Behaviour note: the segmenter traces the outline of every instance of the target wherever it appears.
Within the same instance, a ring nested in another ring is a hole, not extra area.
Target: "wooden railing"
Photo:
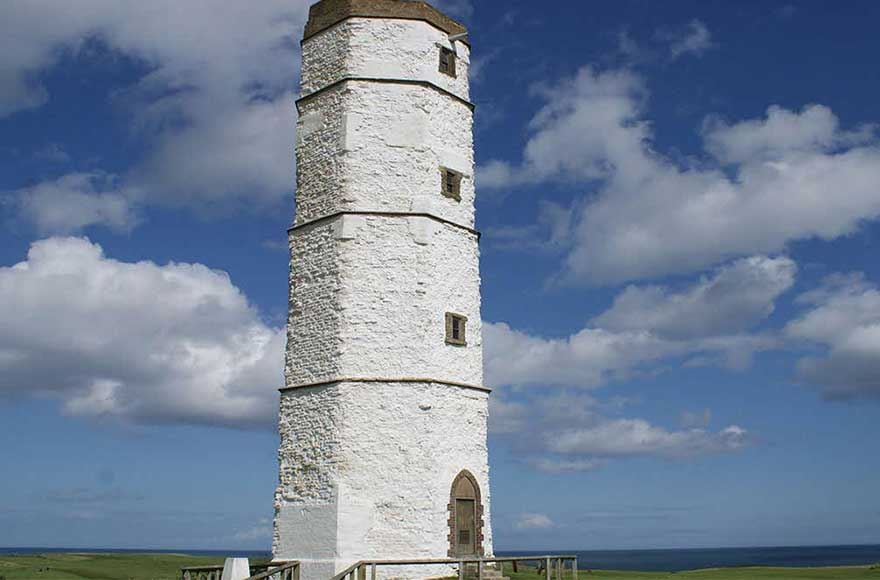
[[[270,578],[274,580],[299,580],[299,561],[285,561],[283,562],[273,562],[269,564],[251,565],[249,569],[251,575],[247,580],[262,580]],[[210,565],[212,566],[188,567],[181,568],[181,574],[182,580],[221,580],[224,565]]]
[[[264,580],[268,579],[275,580],[300,580],[300,565],[299,561],[287,561],[285,562],[276,562],[270,563],[268,569],[258,574],[254,575],[245,580]]]
[[[377,580],[379,566],[417,566],[440,565],[458,566],[458,580],[465,580],[468,568],[476,568],[476,580],[484,580],[484,573],[488,564],[511,562],[515,565],[519,562],[537,562],[543,570],[545,580],[563,580],[563,575],[566,568],[566,563],[570,562],[571,580],[578,580],[577,556],[567,555],[548,555],[544,556],[482,558],[476,559],[433,559],[411,560],[385,560],[359,561],[335,576],[332,580],[367,580],[367,571],[369,570],[370,580]]]

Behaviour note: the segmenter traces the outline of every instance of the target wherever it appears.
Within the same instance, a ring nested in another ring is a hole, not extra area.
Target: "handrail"
[[[180,568],[181,578],[184,580],[221,580],[224,564],[218,564],[216,565],[188,566]],[[249,567],[249,573],[253,575],[266,570],[269,568],[269,564],[251,564]]]
[[[576,555],[535,555],[529,556],[494,557],[488,558],[403,559],[363,560],[356,562],[335,576],[331,580],[367,580],[367,569],[370,568],[370,580],[378,580],[377,566],[458,565],[458,580],[465,580],[467,566],[476,566],[477,580],[484,580],[485,564],[531,561],[540,562],[544,572],[544,580],[563,580],[563,575],[566,568],[566,562],[571,562],[572,580],[578,580],[578,564]],[[278,561],[263,565],[251,566],[251,576],[245,580],[300,580],[300,561]],[[209,580],[219,580],[223,569],[223,564],[210,566],[188,567],[181,568],[181,575],[184,580],[195,578],[205,578]],[[259,569],[263,571],[254,574]]]
[[[246,580],[264,580],[273,577],[277,574],[282,574],[276,580],[299,580],[299,561],[289,561],[285,560],[263,564],[249,565],[250,577]],[[180,568],[182,580],[221,580],[224,564],[214,565],[184,567]]]
[[[566,562],[571,561],[572,580],[577,580],[577,555],[536,555],[534,556],[522,556],[479,558],[437,559],[361,560],[350,566],[332,578],[332,580],[366,580],[367,567],[371,568],[371,580],[377,580],[377,566],[397,566],[410,565],[457,564],[459,568],[459,580],[464,580],[465,574],[465,568],[469,565],[477,565],[477,580],[483,580],[484,563],[496,563],[530,561],[543,562],[545,580],[551,580],[555,571],[556,580],[562,580]]]
[[[300,561],[285,561],[281,562],[270,563],[269,568],[265,571],[247,578],[246,580],[264,580],[270,578],[274,580],[299,580],[300,574]],[[271,567],[275,564],[279,564],[275,567]]]

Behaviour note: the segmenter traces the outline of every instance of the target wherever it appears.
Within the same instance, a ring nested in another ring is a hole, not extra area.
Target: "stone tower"
[[[468,84],[469,49],[464,27],[423,2],[407,0],[323,0],[312,6],[302,45],[303,64],[297,138],[297,210],[289,236],[291,260],[288,344],[280,413],[280,479],[275,498],[274,558],[302,560],[305,579],[326,578],[359,560],[491,556],[487,443],[488,390],[483,387],[478,233],[474,228],[473,113]]]

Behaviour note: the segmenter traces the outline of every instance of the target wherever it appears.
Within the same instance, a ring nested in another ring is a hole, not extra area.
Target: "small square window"
[[[446,313],[446,343],[452,345],[466,346],[466,326],[467,318],[461,315],[450,313]]]
[[[454,51],[444,47],[440,47],[439,68],[439,72],[452,77],[456,77],[456,56]]]
[[[441,168],[441,193],[446,197],[459,201],[461,200],[460,190],[462,177],[461,174],[446,168]]]

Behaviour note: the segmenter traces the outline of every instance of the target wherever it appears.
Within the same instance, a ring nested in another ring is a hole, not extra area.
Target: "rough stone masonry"
[[[312,6],[302,45],[302,95],[297,104],[297,212],[289,236],[291,259],[287,357],[280,412],[280,480],[275,496],[274,558],[301,560],[303,580],[327,579],[359,560],[467,557],[492,554],[487,451],[488,390],[483,387],[480,315],[479,235],[474,229],[473,113],[468,84],[469,46],[462,26],[423,2],[403,0],[323,0]],[[399,577],[450,575],[451,569],[439,567],[385,571]]]

